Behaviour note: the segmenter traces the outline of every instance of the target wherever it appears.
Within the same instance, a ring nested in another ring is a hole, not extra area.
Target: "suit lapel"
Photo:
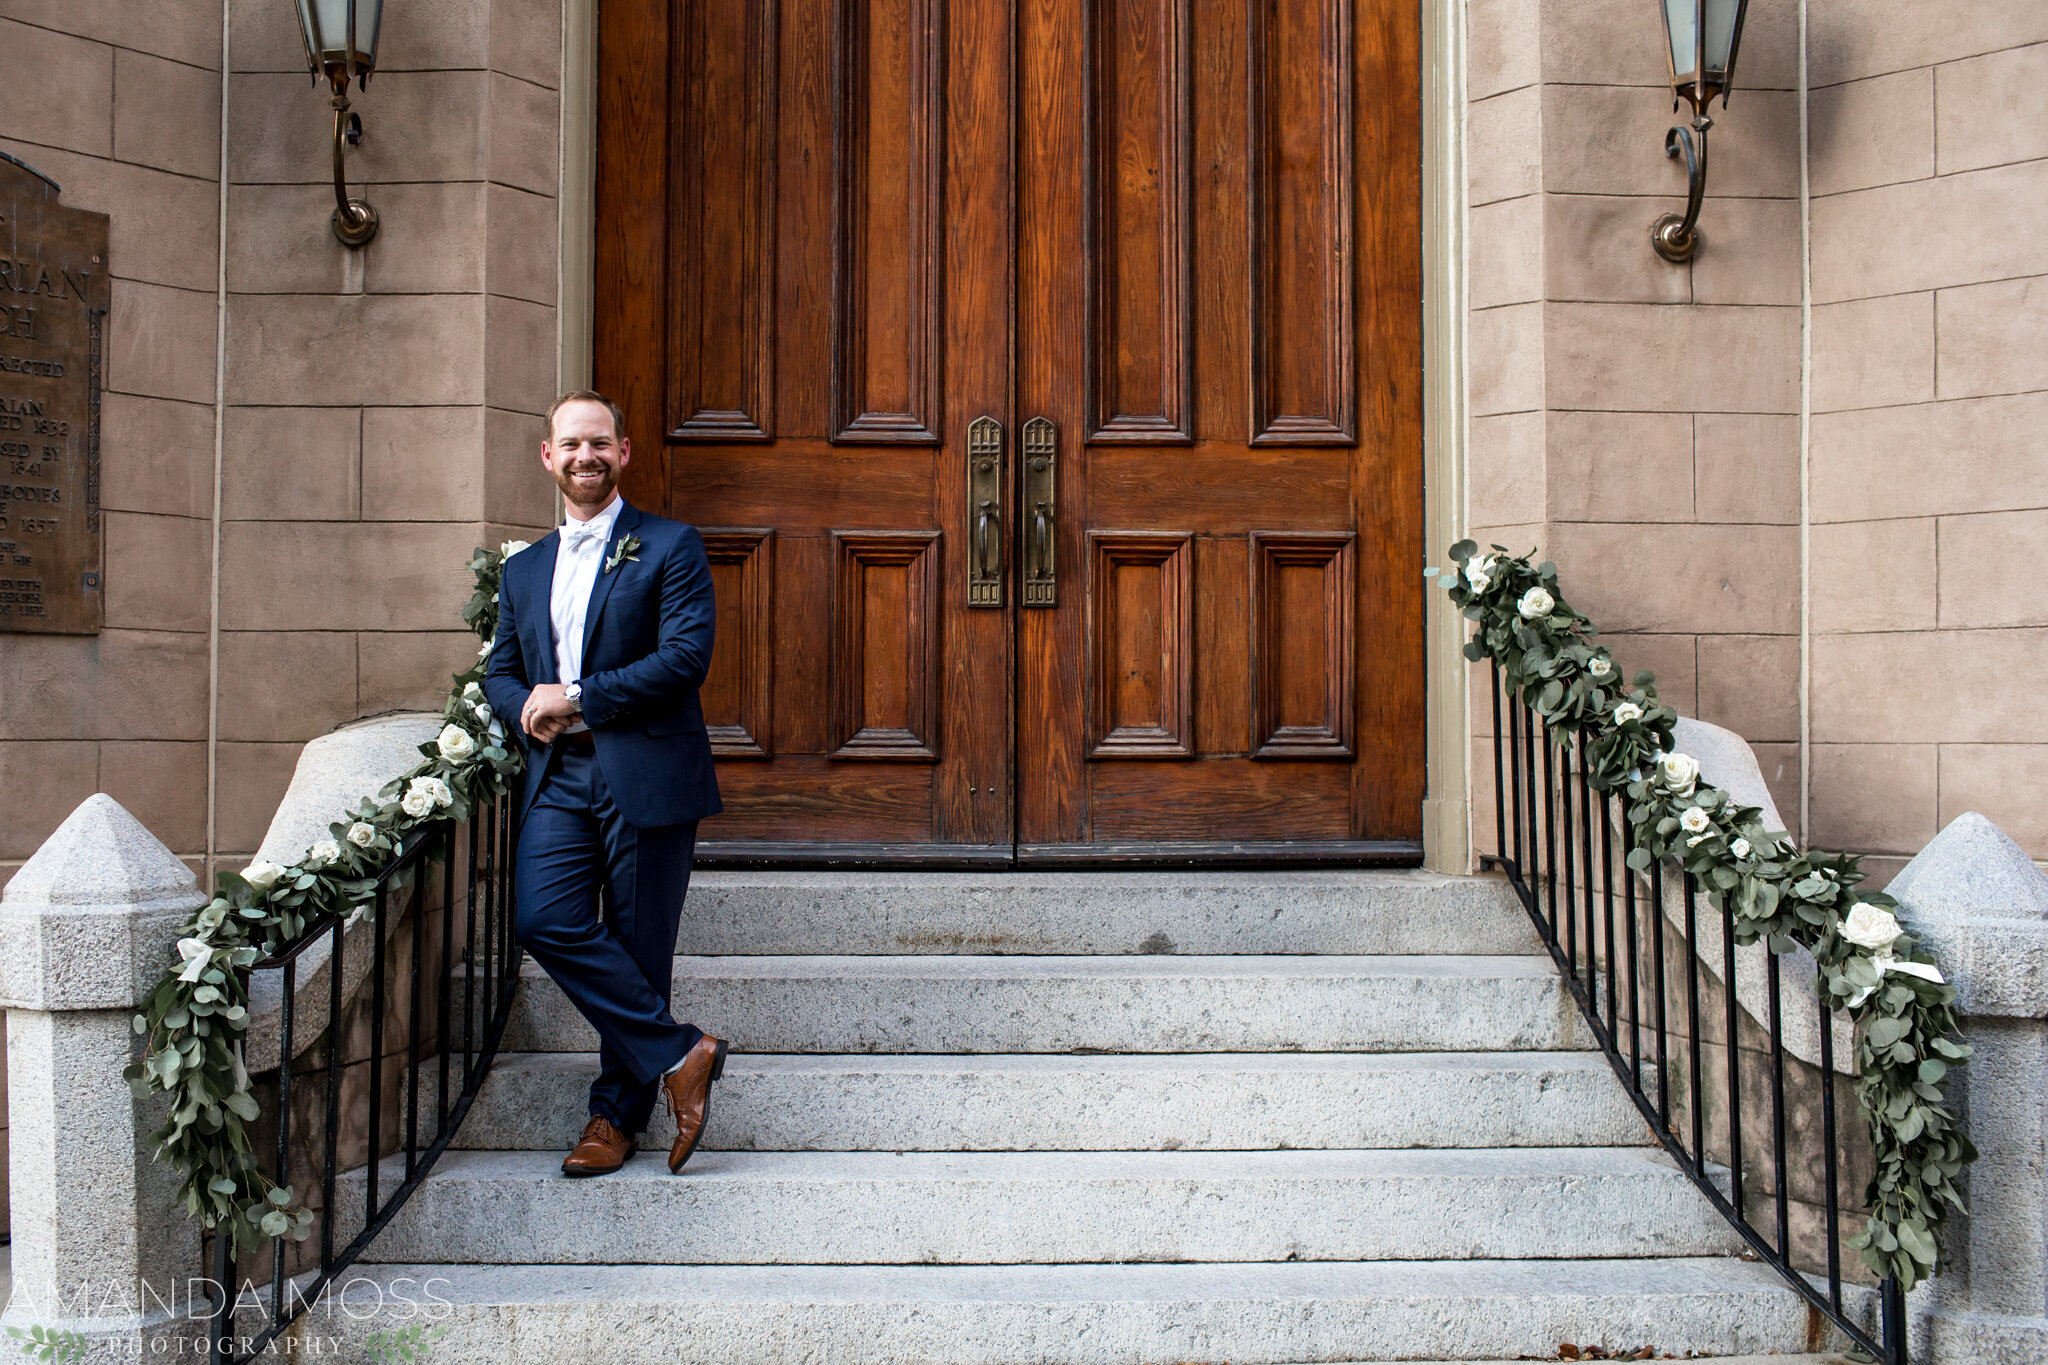
[[[585,672],[589,671],[588,662],[591,645],[601,613],[615,581],[623,572],[623,565],[607,573],[602,565],[609,561],[618,543],[639,521],[639,512],[630,504],[624,504],[615,520],[609,536],[586,610],[582,651],[586,663]]]
[[[527,575],[521,597],[529,604],[523,613],[532,646],[533,665],[529,673],[534,684],[558,682],[553,635],[551,602],[553,577],[561,538],[558,528],[514,560],[532,559],[530,564],[521,565],[519,571]],[[507,587],[501,580],[501,591]]]

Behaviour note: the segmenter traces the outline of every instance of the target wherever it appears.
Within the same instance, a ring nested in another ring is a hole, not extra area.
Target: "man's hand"
[[[535,685],[527,699],[520,718],[521,728],[541,744],[552,743],[580,714],[580,710],[567,698],[564,685],[557,683]]]

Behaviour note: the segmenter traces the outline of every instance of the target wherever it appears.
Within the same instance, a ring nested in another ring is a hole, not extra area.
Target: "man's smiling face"
[[[617,432],[610,410],[600,402],[582,400],[565,403],[554,415],[550,440],[543,442],[543,463],[562,490],[567,501],[586,516],[603,509],[615,494],[620,473],[630,461],[630,443]]]

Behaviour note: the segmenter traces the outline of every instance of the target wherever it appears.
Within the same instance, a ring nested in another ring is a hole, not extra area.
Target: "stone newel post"
[[[1965,1039],[1975,1050],[1952,1092],[1981,1156],[1966,1176],[1969,1214],[1953,1222],[1949,1262],[1940,1275],[1910,1297],[1915,1359],[1942,1362],[2036,1362],[2048,1359],[2048,879],[2004,833],[1982,815],[1969,812],[1948,825],[1886,888],[1900,901],[1903,924],[1936,953],[1957,989]]]
[[[137,1103],[121,1073],[139,1049],[132,1015],[173,955],[177,927],[203,901],[190,870],[110,797],[97,794],[81,804],[10,881],[0,896],[0,1005],[8,1009],[8,1096],[10,1106],[13,1294],[1,1324],[76,1332],[91,1343],[85,1360],[173,1357],[187,1331],[182,1321],[188,1281],[201,1273],[197,1225],[171,1204],[177,1181],[171,1168],[152,1159],[149,1135],[163,1122],[168,1096]]]

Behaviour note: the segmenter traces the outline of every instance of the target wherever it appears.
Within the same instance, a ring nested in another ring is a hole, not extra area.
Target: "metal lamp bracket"
[[[351,112],[345,90],[336,90],[330,102],[334,111],[333,176],[337,206],[331,218],[331,226],[336,238],[346,246],[356,248],[365,245],[376,236],[379,226],[379,215],[368,200],[348,195],[344,169],[344,146],[359,146],[363,136],[362,122],[359,115]]]
[[[1666,157],[1684,156],[1688,178],[1688,200],[1685,215],[1666,214],[1659,217],[1651,227],[1652,245],[1659,256],[1668,262],[1682,264],[1691,261],[1703,240],[1697,226],[1702,205],[1707,175],[1707,133],[1713,124],[1711,118],[1700,112],[1690,127],[1674,126],[1668,130],[1665,143]]]

